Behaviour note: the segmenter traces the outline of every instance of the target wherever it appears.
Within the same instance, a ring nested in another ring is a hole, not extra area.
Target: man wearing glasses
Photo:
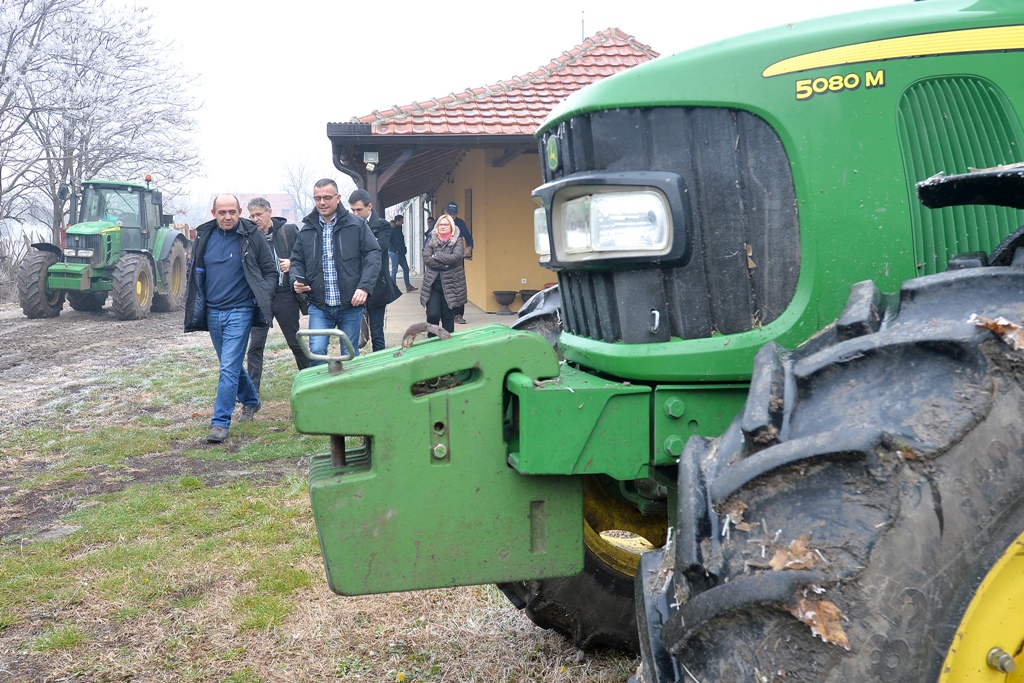
[[[292,287],[289,276],[291,248],[296,242],[298,228],[283,217],[272,217],[270,203],[265,197],[256,197],[248,202],[247,207],[250,219],[255,222],[266,239],[274,255],[278,279],[272,305],[272,312],[294,357],[298,369],[309,367],[309,362],[297,340],[297,332],[300,327],[300,302]],[[252,327],[247,354],[247,370],[258,394],[260,389],[265,349],[269,328]]]
[[[309,326],[310,330],[339,328],[349,339],[357,356],[360,326],[367,298],[373,291],[381,266],[380,246],[366,222],[339,206],[341,201],[336,182],[330,178],[315,182],[313,194],[316,209],[304,218],[291,254],[290,271],[294,292],[307,294],[309,299]],[[327,352],[329,337],[317,335],[310,337],[310,349],[314,354],[323,355]]]

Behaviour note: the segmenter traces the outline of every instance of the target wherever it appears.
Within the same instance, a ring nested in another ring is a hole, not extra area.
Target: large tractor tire
[[[63,290],[50,291],[45,287],[49,268],[59,260],[57,254],[49,251],[33,249],[27,253],[19,267],[17,276],[19,303],[25,315],[31,319],[51,318],[59,315],[64,303],[65,295]]]
[[[152,269],[149,261],[143,253],[123,253],[115,265],[111,292],[113,308],[117,317],[122,320],[137,320],[147,317],[152,307],[154,284]]]
[[[66,294],[68,302],[72,309],[81,312],[97,312],[102,310],[108,296],[107,292],[75,291],[68,290]]]
[[[584,479],[584,538],[585,550],[583,571],[571,577],[499,584],[499,587],[516,607],[523,610],[536,625],[562,633],[581,649],[610,648],[635,653],[639,651],[634,595],[634,580],[641,554],[664,544],[667,530],[666,513],[642,515],[636,506],[617,494],[617,481],[590,475]],[[529,306],[524,306],[512,328],[540,333],[557,349],[557,338],[561,328],[559,291],[556,287],[545,290],[531,299]]]
[[[152,312],[171,312],[180,310],[185,303],[187,283],[186,254],[184,246],[180,240],[175,240],[170,252],[166,258],[159,263],[159,267],[163,284],[165,289],[165,293],[153,293]]]
[[[882,296],[870,281],[857,285],[825,348],[790,353],[771,343],[757,354],[747,407],[719,439],[691,439],[680,462],[677,522],[670,545],[643,556],[637,590],[644,661],[636,679],[648,683],[671,681],[793,681],[922,682],[1003,681],[1009,669],[1024,667],[1024,468],[1024,355],[992,331],[968,322],[971,314],[1024,322],[1024,267],[964,269],[910,281],[901,288],[898,311],[881,309]]]

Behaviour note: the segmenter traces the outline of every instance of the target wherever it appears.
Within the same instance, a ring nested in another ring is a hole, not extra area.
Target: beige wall
[[[460,217],[467,221],[472,231],[475,244],[473,259],[466,262],[467,283],[470,302],[487,312],[495,312],[500,308],[491,293],[495,290],[542,289],[545,284],[556,281],[555,274],[539,265],[533,244],[533,212],[536,207],[530,193],[542,182],[537,154],[524,154],[499,169],[491,164],[504,150],[472,150],[453,172],[453,183],[442,186],[437,193],[438,214],[449,201],[455,201],[460,207]],[[472,191],[472,214],[466,210],[466,189]],[[524,303],[518,296],[510,309],[517,310]]]

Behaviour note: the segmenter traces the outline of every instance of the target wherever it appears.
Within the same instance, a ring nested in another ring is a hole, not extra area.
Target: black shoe
[[[229,430],[227,427],[213,426],[206,439],[210,443],[219,443],[224,441],[229,436]]]
[[[417,291],[417,288],[410,286],[406,286],[406,292],[409,293]]]
[[[456,315],[454,318],[454,322],[458,324],[467,324],[467,322],[464,318],[464,317],[460,315]]]

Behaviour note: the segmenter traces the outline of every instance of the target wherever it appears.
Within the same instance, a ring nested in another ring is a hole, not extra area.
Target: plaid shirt
[[[324,220],[323,216],[319,216],[319,220],[322,231],[322,260],[325,289],[325,306],[341,306],[341,298],[333,250],[333,229],[337,220],[337,212],[333,217],[329,223]]]

